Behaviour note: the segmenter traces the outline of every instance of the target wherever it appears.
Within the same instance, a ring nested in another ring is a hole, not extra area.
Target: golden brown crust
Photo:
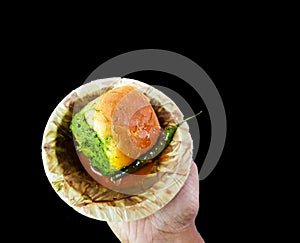
[[[98,98],[93,110],[97,110],[94,113],[95,118],[91,124],[93,128],[97,131],[100,137],[111,136],[113,141],[117,144],[117,148],[114,148],[114,156],[118,157],[121,164],[120,168],[128,165],[138,158],[141,155],[145,153],[155,144],[160,133],[160,125],[154,110],[150,103],[148,98],[140,91],[131,85],[124,85],[110,90]]]
[[[152,103],[160,121],[164,121],[164,126],[169,126],[184,119],[181,112],[174,102],[161,92],[151,86],[136,80],[115,77],[106,79],[96,80],[81,86],[71,92],[60,102],[51,115],[46,125],[43,136],[42,147],[42,155],[45,172],[52,186],[59,196],[69,205],[77,211],[88,217],[100,220],[109,221],[127,221],[139,219],[148,216],[164,206],[174,197],[183,185],[188,175],[192,157],[193,144],[187,123],[182,124],[178,129],[171,144],[162,154],[157,165],[158,173],[149,175],[150,187],[147,183],[140,185],[141,193],[132,196],[130,190],[125,193],[108,189],[95,181],[84,169],[81,164],[75,149],[72,136],[69,130],[69,125],[72,118],[72,113],[78,111],[89,101],[104,93],[111,88],[126,85],[133,85],[149,97]]]

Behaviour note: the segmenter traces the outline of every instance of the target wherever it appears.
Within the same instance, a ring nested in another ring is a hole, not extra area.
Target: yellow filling
[[[112,132],[111,121],[107,120],[100,110],[97,110],[94,115],[93,120],[97,122],[93,122],[93,128],[96,132],[100,138],[101,140],[105,145],[105,151],[108,159],[110,163],[114,168],[118,170],[126,166],[131,164],[134,160],[134,159],[129,157],[124,154],[118,149],[117,144],[112,137]]]

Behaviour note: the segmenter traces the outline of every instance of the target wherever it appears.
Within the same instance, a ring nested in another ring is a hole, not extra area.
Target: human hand
[[[153,214],[143,219],[129,222],[107,222],[110,228],[122,243],[128,242],[132,243],[159,242],[170,242],[174,243],[177,242],[204,243],[204,241],[196,228],[195,221],[199,208],[199,183],[197,166],[193,161],[192,163],[190,173],[184,185],[176,196],[164,207]]]

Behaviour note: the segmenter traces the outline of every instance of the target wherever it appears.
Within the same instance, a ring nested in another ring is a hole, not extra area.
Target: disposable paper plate
[[[130,193],[117,190],[113,190],[102,185],[95,181],[87,172],[82,165],[76,151],[72,134],[69,127],[73,115],[81,109],[85,104],[106,92],[110,89],[123,85],[133,85],[148,96],[161,122],[161,126],[165,127],[173,125],[183,120],[183,115],[176,104],[166,95],[152,86],[137,80],[115,77],[113,78],[99,79],[82,85],[68,94],[56,107],[49,118],[44,130],[41,149],[44,169],[47,177],[54,190],[62,200],[78,212],[85,216],[99,220],[120,222],[136,220],[149,216],[169,203],[179,191],[185,182],[188,175],[192,160],[193,144],[189,131],[188,123],[184,123],[178,128],[170,145],[160,156],[157,163],[157,173],[149,175],[149,183],[137,193]]]

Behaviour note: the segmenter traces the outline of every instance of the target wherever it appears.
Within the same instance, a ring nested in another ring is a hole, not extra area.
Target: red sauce
[[[100,172],[93,169],[91,166],[90,160],[81,152],[78,152],[79,158],[83,166],[89,175],[96,181],[103,186],[110,189],[118,191],[124,193],[126,193],[128,188],[136,188],[137,193],[140,193],[152,185],[154,183],[153,179],[150,184],[143,184],[145,179],[146,179],[153,170],[156,165],[154,163],[150,163],[144,166],[137,171],[132,174],[129,174],[115,181],[112,181],[109,176],[102,176]]]

